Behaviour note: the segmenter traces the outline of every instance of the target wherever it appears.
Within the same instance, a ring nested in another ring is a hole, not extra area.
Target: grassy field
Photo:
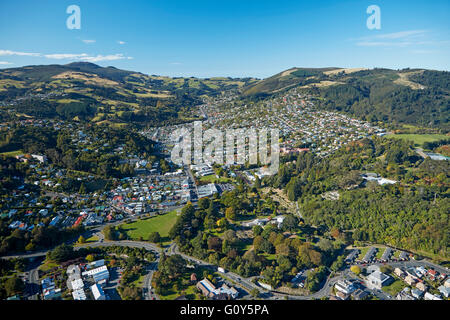
[[[46,272],[50,270],[59,266],[57,263],[45,260],[43,264],[40,267],[39,265],[39,270]]]
[[[392,135],[387,135],[388,138],[399,139],[407,140],[409,141],[413,141],[416,147],[422,147],[424,142],[432,142],[437,141],[443,139],[448,139],[449,137],[445,135],[441,134],[390,134]]]
[[[226,183],[234,181],[230,178],[221,177],[217,178],[215,174],[207,176],[205,176],[200,178],[199,180],[203,182],[207,182],[211,183],[215,182],[220,183]]]
[[[168,236],[169,231],[175,223],[177,218],[177,211],[171,211],[171,212],[144,220],[138,220],[138,221],[121,225],[122,229],[125,231],[129,238],[135,240],[139,240],[141,236],[145,240],[147,240],[150,233],[155,232],[159,232],[163,242],[169,241]]]
[[[381,259],[382,256],[386,249],[387,248],[378,248],[378,250],[376,254],[376,258]]]
[[[23,151],[21,150],[16,150],[18,151],[14,151],[8,152],[0,153],[0,155],[3,155],[7,157],[14,157],[18,155],[22,155],[23,153]]]
[[[389,285],[387,286],[382,287],[382,290],[387,293],[391,295],[393,297],[404,288],[407,286],[402,280],[397,279]]]
[[[360,250],[360,254],[357,259],[358,260],[362,260],[369,249],[369,247],[365,247],[363,248],[359,248]]]
[[[86,239],[84,243],[82,244],[81,244],[77,242],[73,245],[75,246],[79,246],[84,244],[91,243],[99,241],[99,237],[95,236],[91,236],[90,238]]]

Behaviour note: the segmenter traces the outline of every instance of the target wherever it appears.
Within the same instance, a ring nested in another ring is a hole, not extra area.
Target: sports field
[[[450,137],[442,134],[391,134],[386,136],[386,137],[390,138],[407,140],[409,141],[413,141],[415,145],[415,146],[422,147],[424,142],[432,142],[437,141],[443,139],[447,139]]]
[[[139,220],[134,222],[121,225],[121,227],[127,234],[130,239],[135,240],[139,240],[141,236],[145,240],[147,240],[150,233],[158,231],[163,241],[167,241],[168,234],[170,230],[175,223],[177,218],[177,211],[172,211],[165,214],[160,215],[143,220]]]

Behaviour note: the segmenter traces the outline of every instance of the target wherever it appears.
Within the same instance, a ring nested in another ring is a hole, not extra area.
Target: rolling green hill
[[[243,88],[242,96],[258,96],[263,97],[272,94],[301,85],[306,85],[312,83],[318,82],[325,76],[324,72],[335,70],[338,68],[322,68],[318,69],[310,68],[292,68],[265,79],[251,84]]]
[[[78,62],[65,65],[44,65],[0,70],[0,103],[5,109],[13,111],[17,114],[34,117],[72,119],[102,123],[109,122],[115,124],[128,123],[152,125],[157,125],[192,120],[185,118],[187,109],[202,102],[200,99],[203,95],[214,96],[224,91],[236,90],[257,80],[249,78],[212,78],[208,79],[190,78],[175,78],[153,75],[147,75],[137,72],[122,70],[112,67],[102,67],[88,62]]]

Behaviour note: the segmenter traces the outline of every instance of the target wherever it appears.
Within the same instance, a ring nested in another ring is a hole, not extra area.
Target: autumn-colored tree
[[[361,272],[361,268],[359,266],[355,265],[354,265],[352,266],[351,266],[350,270],[357,275],[359,275]]]
[[[78,243],[82,244],[86,242],[86,240],[81,234],[78,239]]]

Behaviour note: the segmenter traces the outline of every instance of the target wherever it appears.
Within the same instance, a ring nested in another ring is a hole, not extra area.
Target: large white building
[[[81,274],[84,276],[92,276],[95,282],[98,282],[105,279],[108,280],[109,278],[109,272],[107,268],[107,266],[102,266],[100,267],[86,271]]]
[[[95,285],[91,286],[91,290],[95,300],[106,300],[106,296],[103,290],[98,284],[93,284]]]
[[[74,300],[86,300],[87,298],[85,293],[83,289],[80,289],[73,291],[72,294]]]
[[[389,284],[392,279],[391,277],[379,271],[375,271],[369,275],[366,280],[366,283],[369,288],[373,289],[373,288],[377,289],[381,289],[384,286]]]

